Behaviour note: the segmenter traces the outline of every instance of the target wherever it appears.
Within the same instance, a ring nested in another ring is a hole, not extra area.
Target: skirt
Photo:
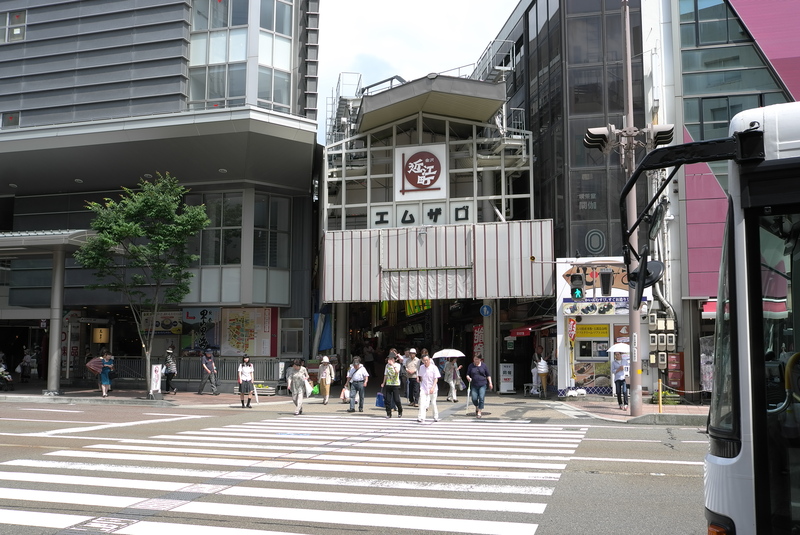
[[[241,395],[248,394],[249,394],[253,392],[253,385],[252,381],[242,381],[240,385],[240,389],[239,390]]]

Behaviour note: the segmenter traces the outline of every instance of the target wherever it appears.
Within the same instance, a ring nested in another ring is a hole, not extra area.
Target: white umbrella
[[[630,353],[630,348],[629,344],[625,343],[616,343],[612,345],[607,349],[607,353],[623,353],[627,354]]]
[[[464,353],[456,349],[443,349],[437,352],[431,357],[434,359],[441,358],[464,357]]]

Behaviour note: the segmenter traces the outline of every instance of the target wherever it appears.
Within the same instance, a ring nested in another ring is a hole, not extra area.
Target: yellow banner
[[[578,324],[576,330],[576,338],[608,338],[610,333],[610,326],[607,324]]]

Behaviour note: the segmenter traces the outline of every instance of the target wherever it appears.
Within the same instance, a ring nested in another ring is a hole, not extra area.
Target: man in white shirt
[[[434,421],[439,421],[439,416],[436,401],[438,394],[438,379],[442,376],[437,366],[432,364],[432,359],[427,354],[422,357],[421,365],[418,371],[418,379],[420,400],[419,407],[418,422],[424,423],[428,406],[432,404]]]
[[[405,362],[405,369],[407,374],[408,384],[408,398],[409,405],[417,407],[419,406],[419,397],[420,387],[417,379],[420,362],[419,358],[417,358],[416,349],[411,347],[409,350],[409,357]]]
[[[347,412],[351,413],[355,412],[355,397],[357,392],[359,395],[359,412],[363,412],[365,389],[367,385],[369,374],[362,364],[360,358],[355,357],[353,361],[353,365],[348,372],[345,388],[349,385],[350,391],[350,407]]]

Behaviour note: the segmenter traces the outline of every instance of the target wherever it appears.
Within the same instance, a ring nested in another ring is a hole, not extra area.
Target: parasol
[[[86,363],[86,367],[94,374],[100,374],[102,370],[103,366],[103,357],[95,357],[90,360]]]
[[[607,350],[608,354],[619,353],[630,354],[630,348],[629,344],[625,343],[615,343],[608,348]]]
[[[464,353],[456,349],[443,349],[433,354],[432,359],[442,358],[465,357]]]

